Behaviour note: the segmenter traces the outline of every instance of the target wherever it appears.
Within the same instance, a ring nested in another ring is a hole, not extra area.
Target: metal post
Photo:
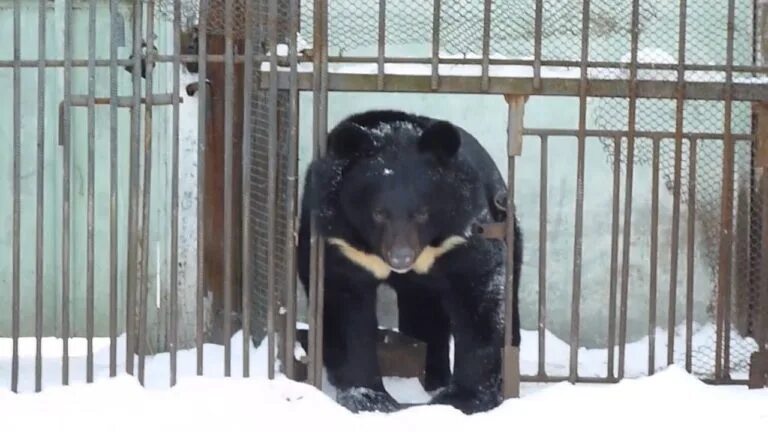
[[[508,176],[507,181],[508,187],[506,211],[507,211],[506,228],[507,257],[506,262],[504,341],[502,352],[502,392],[505,399],[519,397],[520,389],[519,347],[512,346],[513,332],[513,314],[515,306],[513,292],[515,244],[515,232],[514,225],[516,218],[514,199],[515,158],[522,154],[522,147],[525,103],[527,96],[504,96],[508,106],[507,143],[508,165]]]

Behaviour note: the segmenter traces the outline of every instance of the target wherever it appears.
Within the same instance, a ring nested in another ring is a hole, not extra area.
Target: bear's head
[[[334,217],[343,216],[345,228],[344,234],[385,261],[392,271],[402,273],[410,271],[426,247],[439,247],[448,240],[468,236],[470,224],[483,208],[480,178],[478,174],[461,154],[461,132],[449,122],[437,121],[424,126],[411,122],[382,123],[377,127],[368,129],[347,120],[332,130],[327,139],[328,157],[335,162],[334,197]]]

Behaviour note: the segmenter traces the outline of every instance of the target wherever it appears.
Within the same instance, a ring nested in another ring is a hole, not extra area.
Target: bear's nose
[[[414,260],[415,256],[413,249],[406,247],[399,247],[392,249],[389,253],[389,258],[390,264],[393,268],[398,269],[405,269],[411,266]]]

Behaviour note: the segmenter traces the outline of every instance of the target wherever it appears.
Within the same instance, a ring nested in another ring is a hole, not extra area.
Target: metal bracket
[[[768,387],[768,351],[760,351],[752,353],[750,360],[750,367],[748,385],[749,389],[757,389],[759,388]]]

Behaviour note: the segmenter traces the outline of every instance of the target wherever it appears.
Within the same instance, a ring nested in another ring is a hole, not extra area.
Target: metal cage
[[[0,211],[10,266],[0,266],[0,296],[9,313],[0,315],[0,336],[12,338],[10,388],[20,392],[19,339],[33,335],[36,345],[34,390],[42,390],[45,379],[70,383],[69,337],[86,337],[85,381],[101,376],[94,362],[94,337],[109,338],[109,377],[121,367],[144,382],[147,354],[170,352],[169,381],[176,384],[179,348],[196,350],[196,374],[203,374],[206,343],[224,344],[224,375],[251,374],[251,348],[266,342],[270,379],[277,371],[322,387],[322,239],[315,237],[309,299],[297,292],[295,237],[303,165],[324,151],[329,120],[343,112],[331,102],[336,94],[472,97],[496,108],[500,120],[488,141],[504,142],[493,150],[509,184],[508,209],[524,212],[523,232],[526,242],[521,313],[535,361],[510,348],[504,350],[505,395],[518,396],[520,382],[614,382],[677,362],[707,382],[763,385],[768,367],[768,213],[765,209],[768,125],[766,49],[767,4],[753,0],[620,0],[351,1],[247,0],[65,0],[30,2],[12,1],[1,10],[13,15],[13,49],[0,58],[11,115],[4,128],[9,176],[0,183],[1,198],[13,204]],[[43,374],[42,337],[51,335],[63,338],[60,375]],[[566,341],[564,361],[553,365],[546,341],[554,335]],[[598,370],[582,365],[582,347],[598,349],[605,366]],[[242,364],[233,371],[233,334],[242,331]],[[63,31],[60,45],[50,46],[50,32]],[[293,355],[300,341],[307,349],[306,359]],[[552,127],[561,109],[566,127]],[[118,350],[125,349],[125,364],[119,365]]]

